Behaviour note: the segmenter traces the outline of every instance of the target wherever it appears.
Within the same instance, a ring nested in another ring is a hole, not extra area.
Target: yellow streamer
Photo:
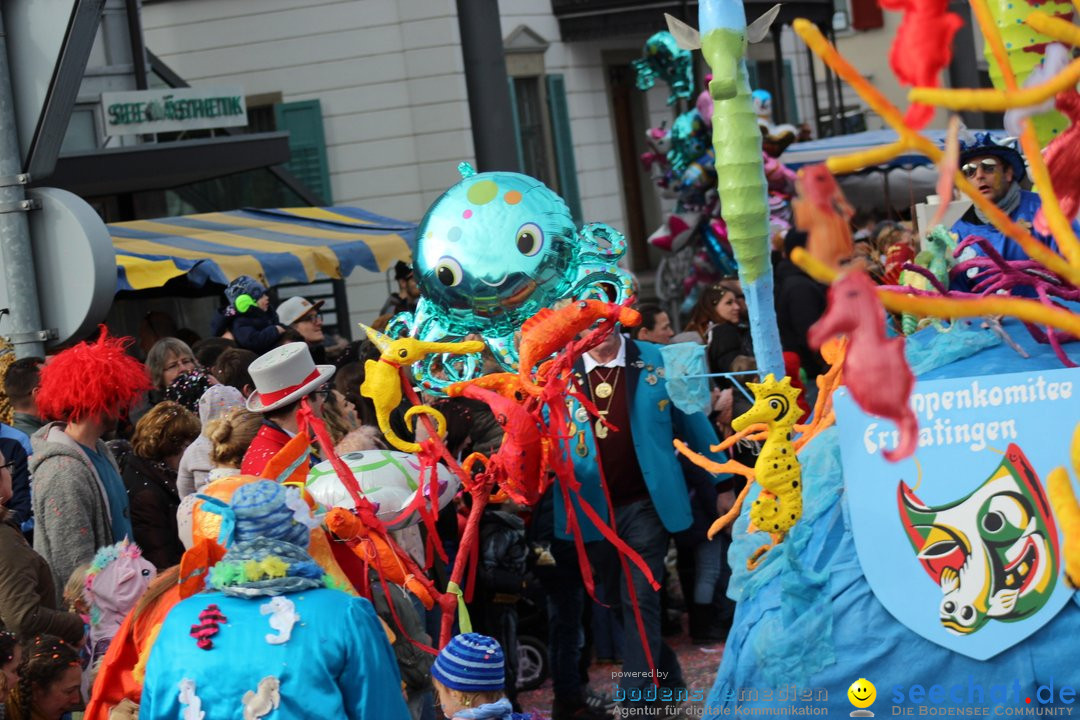
[[[1037,31],[1056,40],[1075,46],[1080,46],[1080,29],[1074,24],[1063,19],[1047,15],[1039,11],[1034,11],[1026,18],[1025,22]],[[1073,0],[1074,5],[1080,13],[1080,2]]]
[[[1063,540],[1062,554],[1067,578],[1071,587],[1076,588],[1080,585],[1080,507],[1075,496],[1067,470],[1063,467],[1057,467],[1049,473],[1047,480],[1047,490],[1055,517],[1062,530]],[[1074,471],[1080,478],[1080,423],[1074,429],[1070,454]]]
[[[909,101],[938,106],[952,110],[980,110],[990,112],[1003,112],[1007,110],[1037,105],[1076,85],[1080,80],[1080,58],[1072,62],[1057,75],[1043,83],[1030,87],[1007,92],[994,89],[950,89],[923,87],[917,87],[910,90],[908,96]]]
[[[900,136],[900,141],[940,164],[943,153],[933,142],[911,130],[904,122],[900,111],[863,77],[828,41],[814,24],[804,19],[797,19],[793,24],[793,28],[815,54],[843,79],[848,82],[870,108],[884,119]],[[993,225],[1018,243],[1028,256],[1075,285],[1080,285],[1080,270],[1034,237],[1029,230],[1012,221],[998,206],[982,195],[959,171],[956,175],[956,186],[983,212]],[[865,157],[865,153],[856,153],[841,159],[854,164]],[[1015,88],[1015,77],[1006,65],[1005,73]],[[972,4],[973,8],[979,3],[975,0]]]
[[[447,593],[457,596],[458,610],[458,620],[461,633],[471,633],[473,630],[470,618],[466,604],[464,600],[462,590],[458,584],[451,581],[447,586]]]
[[[1057,196],[1051,183],[1049,172],[1041,152],[1035,130],[1030,118],[1024,118],[1022,126],[1021,145],[1029,161],[1029,166],[1032,178],[1042,200],[1042,209],[1054,237],[1062,253],[1072,266],[1080,266],[1080,242],[1073,229],[1071,223],[1062,210]]]
[[[855,172],[869,166],[884,165],[911,149],[908,143],[901,141],[879,148],[875,148],[844,156],[827,158],[826,167],[835,174],[845,174]]]
[[[922,317],[954,318],[959,317],[980,317],[994,315],[1010,316],[1033,323],[1057,328],[1074,335],[1080,337],[1080,316],[1062,308],[1046,306],[1036,300],[998,295],[969,299],[919,296],[878,288],[878,295],[884,307],[893,312],[913,314]],[[792,251],[791,261],[822,283],[831,283],[839,273],[821,263],[800,248]]]

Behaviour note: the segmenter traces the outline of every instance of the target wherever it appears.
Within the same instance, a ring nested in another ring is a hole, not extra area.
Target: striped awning
[[[285,282],[310,282],[320,276],[342,279],[358,267],[374,272],[382,272],[399,260],[409,261],[417,225],[381,216],[357,208],[344,206],[273,209],[251,209],[116,223],[108,225],[117,257],[119,291],[160,287],[171,279],[185,274],[197,287],[209,282],[226,284],[239,275],[250,275],[271,286]]]

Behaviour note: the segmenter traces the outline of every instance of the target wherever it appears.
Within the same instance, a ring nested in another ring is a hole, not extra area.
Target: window
[[[575,220],[581,222],[581,206],[563,75],[546,73],[544,55],[549,43],[527,26],[520,25],[503,40],[514,120],[519,164],[523,172],[542,181],[566,201]]]
[[[517,123],[519,158],[523,173],[538,179],[558,192],[558,184],[553,176],[551,152],[549,152],[539,77],[519,77],[511,79],[513,90],[512,96]]]
[[[884,16],[881,8],[876,0],[833,0],[834,13],[833,20],[833,31],[842,32],[851,30],[862,31],[882,28],[884,24]]]
[[[274,104],[276,128],[290,132],[289,144],[292,157],[285,167],[319,197],[325,205],[332,205],[332,197],[322,115],[320,101],[314,100]]]

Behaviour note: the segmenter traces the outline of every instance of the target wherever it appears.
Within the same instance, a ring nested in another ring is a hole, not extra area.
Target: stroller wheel
[[[521,635],[518,639],[518,660],[517,687],[519,691],[527,691],[536,689],[546,680],[549,674],[548,663],[548,651],[546,643],[533,636]]]

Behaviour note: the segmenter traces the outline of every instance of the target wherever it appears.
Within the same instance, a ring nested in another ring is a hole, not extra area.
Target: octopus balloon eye
[[[461,281],[463,277],[463,272],[459,262],[450,257],[443,257],[439,261],[435,268],[435,274],[440,283],[447,287],[453,287],[458,285]]]
[[[534,256],[543,248],[543,232],[537,224],[533,223],[526,223],[519,228],[517,235],[516,242],[519,252],[526,256]]]

